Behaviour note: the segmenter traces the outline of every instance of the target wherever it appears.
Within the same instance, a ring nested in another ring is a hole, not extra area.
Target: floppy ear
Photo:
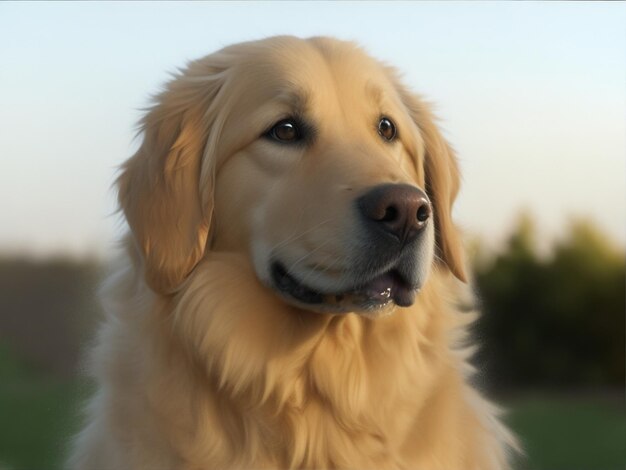
[[[407,90],[396,80],[396,87],[402,100],[419,130],[423,139],[425,147],[425,157],[426,191],[434,208],[438,255],[456,277],[463,282],[467,282],[463,245],[458,231],[453,222],[451,214],[453,204],[460,187],[460,175],[456,158],[453,150],[443,137],[435,123],[435,119],[428,106],[416,96]]]
[[[213,175],[215,157],[206,143],[215,120],[215,105],[222,81],[219,72],[198,61],[189,65],[188,69],[176,76],[156,98],[154,105],[141,122],[143,140],[140,148],[122,167],[122,172],[117,181],[119,203],[127,219],[137,246],[142,255],[146,281],[153,290],[165,294],[173,293],[193,269],[203,255],[210,225],[213,206],[212,178],[204,178],[200,189],[200,173]]]

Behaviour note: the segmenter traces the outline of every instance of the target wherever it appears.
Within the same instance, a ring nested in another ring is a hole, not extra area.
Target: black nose
[[[374,223],[372,228],[381,231],[394,235],[403,243],[408,243],[413,240],[426,225],[432,213],[430,201],[423,191],[413,186],[406,184],[384,184],[373,188],[358,199],[358,207],[362,214],[369,221]]]

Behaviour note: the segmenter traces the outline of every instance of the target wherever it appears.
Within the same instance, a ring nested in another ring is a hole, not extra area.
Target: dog
[[[89,369],[99,387],[86,408],[86,425],[74,441],[70,467],[77,469],[277,469],[300,468],[463,470],[505,469],[516,440],[499,420],[499,411],[471,387],[467,328],[475,316],[458,310],[454,298],[468,278],[460,235],[450,215],[461,182],[455,154],[440,132],[428,105],[404,86],[396,70],[373,59],[354,43],[321,37],[306,39],[282,36],[228,46],[179,70],[158,96],[141,123],[143,139],[139,150],[123,165],[117,183],[120,207],[130,227],[121,267],[107,281],[102,294],[106,316],[90,356]]]

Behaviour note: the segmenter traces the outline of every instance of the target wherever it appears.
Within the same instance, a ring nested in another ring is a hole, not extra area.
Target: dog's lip
[[[373,276],[367,281],[358,284],[348,290],[336,292],[320,292],[306,285],[298,280],[279,262],[273,262],[271,266],[271,274],[273,285],[281,294],[302,304],[338,312],[379,310],[392,304],[404,307],[412,305],[419,290],[418,286],[412,286],[403,278],[397,270],[392,269]]]

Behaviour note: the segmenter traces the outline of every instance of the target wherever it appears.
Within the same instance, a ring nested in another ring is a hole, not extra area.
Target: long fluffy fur
[[[453,293],[446,288],[450,276],[436,272],[416,304],[402,313],[379,319],[368,319],[352,314],[341,316],[307,314],[282,304],[257,283],[247,261],[236,254],[211,254],[201,262],[189,284],[171,300],[158,297],[146,288],[135,266],[111,279],[106,289],[108,314],[92,356],[91,369],[101,388],[89,407],[92,422],[81,435],[74,461],[75,468],[201,469],[206,468],[317,468],[482,470],[507,468],[505,448],[516,443],[497,420],[498,411],[464,382],[470,372],[464,332],[475,316],[452,309]]]

